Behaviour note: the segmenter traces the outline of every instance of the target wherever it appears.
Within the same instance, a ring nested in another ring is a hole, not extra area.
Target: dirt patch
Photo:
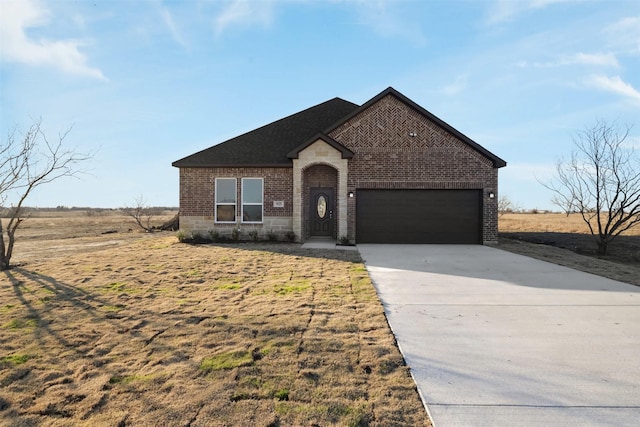
[[[103,213],[95,210],[92,211],[40,212],[36,211],[22,223],[16,234],[16,242],[12,264],[19,265],[25,262],[100,250],[110,247],[115,247],[138,240],[152,237],[156,233],[146,233],[137,227],[133,219],[116,211]],[[159,225],[175,216],[175,211],[167,211],[154,217],[154,224]]]
[[[17,245],[20,266],[0,275],[0,420],[9,425],[166,425],[187,426],[258,425],[429,425],[429,421],[385,318],[383,310],[365,268],[355,251],[304,250],[296,244],[181,245],[172,233],[121,233],[84,235],[75,238],[34,240],[30,248],[27,235]]]

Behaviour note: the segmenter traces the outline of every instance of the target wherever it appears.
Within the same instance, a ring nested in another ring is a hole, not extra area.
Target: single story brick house
[[[186,232],[205,234],[211,230],[225,236],[237,228],[244,237],[254,230],[262,237],[272,234],[282,236],[293,231],[298,241],[314,238],[347,239],[359,243],[449,243],[480,244],[497,241],[497,217],[498,169],[507,165],[504,161],[391,87],[360,106],[339,98],[335,98],[178,160],[171,164],[180,170],[180,229]]]

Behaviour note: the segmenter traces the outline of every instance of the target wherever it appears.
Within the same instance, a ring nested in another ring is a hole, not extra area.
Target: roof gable
[[[292,159],[297,159],[300,152],[304,150],[319,140],[323,141],[341,153],[343,159],[351,158],[355,155],[353,152],[332,138],[326,135],[322,134],[317,134],[308,140],[304,143],[288,153],[287,156]]]
[[[477,143],[456,129],[428,111],[393,88],[389,87],[358,108],[347,115],[338,122],[326,129],[324,133],[329,134],[356,116],[362,113],[389,95],[393,96],[409,107],[413,109],[423,116],[471,147],[473,149],[492,161],[494,168],[500,168],[506,166],[506,162]]]
[[[173,167],[231,167],[235,166],[282,167],[292,166],[292,162],[287,154],[318,133],[323,129],[330,126],[359,107],[357,105],[339,98],[335,98],[284,118],[181,159],[172,163]]]

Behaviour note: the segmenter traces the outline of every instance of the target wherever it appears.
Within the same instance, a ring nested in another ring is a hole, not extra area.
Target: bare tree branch
[[[513,202],[511,200],[507,195],[501,195],[498,200],[498,214],[500,218],[507,213],[512,213],[521,209]]]
[[[122,211],[128,216],[134,219],[137,225],[142,229],[147,232],[151,232],[155,229],[151,225],[151,219],[155,216],[156,212],[154,209],[148,206],[143,196],[139,195],[135,200],[133,206],[125,206]]]
[[[0,270],[5,270],[9,268],[14,246],[16,230],[25,218],[23,210],[23,204],[33,190],[38,187],[52,182],[60,178],[76,176],[84,171],[78,168],[79,164],[91,158],[93,154],[83,154],[64,146],[64,141],[70,132],[71,128],[60,134],[56,142],[50,142],[41,128],[41,119],[36,119],[23,135],[21,139],[16,139],[17,127],[8,136],[6,144],[0,145],[0,201],[2,205],[11,198],[15,199],[8,215],[9,220],[5,230],[0,217]],[[5,242],[5,232],[7,238]]]
[[[599,119],[594,125],[577,132],[574,141],[574,148],[568,160],[557,161],[555,177],[549,182],[540,182],[554,193],[552,202],[568,213],[578,212],[594,237],[600,254],[606,254],[608,244],[617,236],[640,223],[640,158],[632,148],[627,148],[624,144],[631,131],[631,126],[622,126]]]

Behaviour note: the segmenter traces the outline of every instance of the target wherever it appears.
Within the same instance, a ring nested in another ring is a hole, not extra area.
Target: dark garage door
[[[358,243],[427,243],[482,244],[482,194],[481,190],[356,190],[356,239]]]

